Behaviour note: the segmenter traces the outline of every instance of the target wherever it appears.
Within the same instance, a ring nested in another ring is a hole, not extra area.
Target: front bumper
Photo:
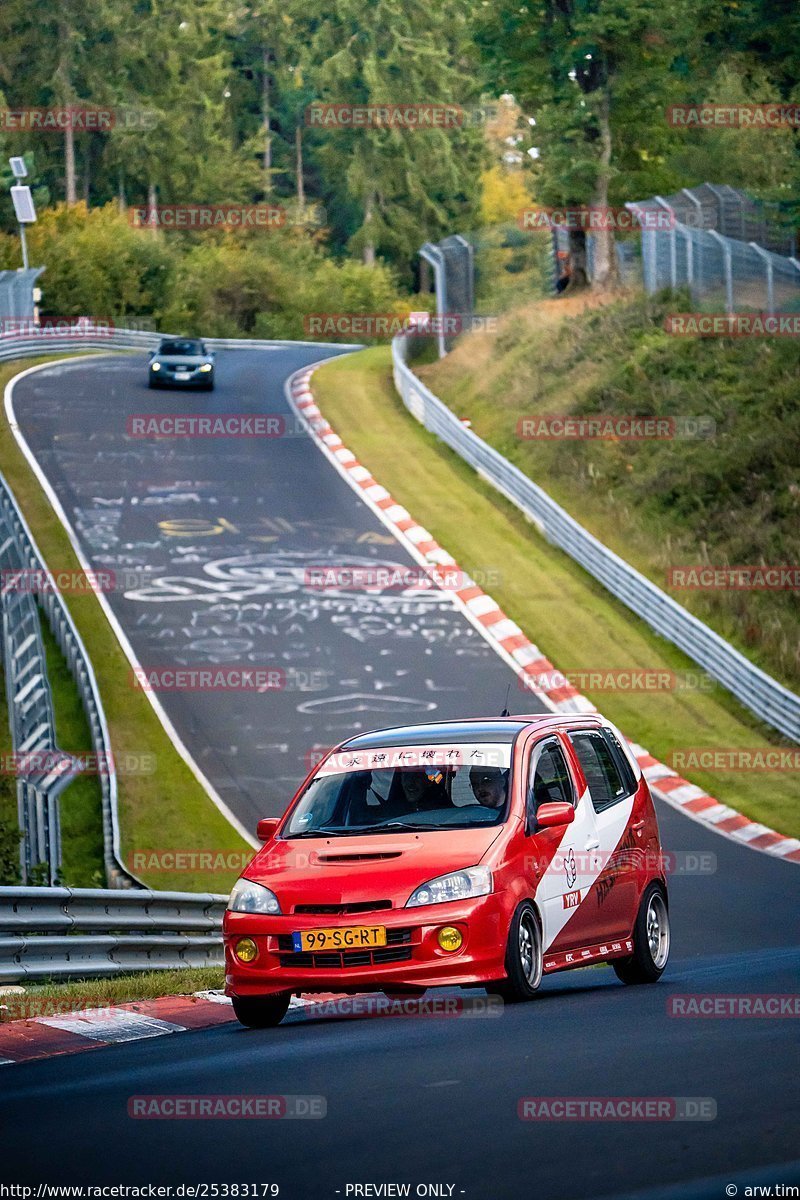
[[[306,915],[266,916],[227,912],[224,921],[226,994],[241,996],[264,995],[280,991],[305,992],[357,992],[408,987],[413,988],[486,983],[502,978],[510,915],[499,892],[478,899],[416,908],[379,911],[350,918]],[[291,948],[291,933],[307,930],[358,926],[379,924],[387,929],[387,946],[372,950],[295,953]],[[453,953],[441,950],[436,935],[444,925],[455,925],[463,935],[462,947]],[[242,964],[233,953],[233,944],[242,936],[252,937],[258,948],[258,957],[250,964]]]
[[[174,373],[162,370],[154,371],[150,368],[149,379],[156,385],[162,387],[190,388],[197,387],[207,387],[213,384],[214,378],[214,371],[202,373],[198,370],[190,372],[188,379],[177,379]]]

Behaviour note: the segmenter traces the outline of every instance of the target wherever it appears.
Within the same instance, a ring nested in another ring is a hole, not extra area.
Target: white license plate
[[[190,378],[190,373],[182,371],[175,371],[175,379],[181,381],[188,381]]]

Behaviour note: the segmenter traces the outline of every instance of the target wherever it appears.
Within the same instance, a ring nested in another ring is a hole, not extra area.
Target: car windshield
[[[508,802],[511,749],[510,744],[466,743],[457,745],[398,747],[336,752],[322,764],[295,807],[283,836],[290,838],[431,831],[499,824],[504,819]]]
[[[192,340],[174,340],[170,341],[162,342],[159,349],[159,354],[164,355],[174,355],[195,356],[204,354],[204,349],[201,342]]]

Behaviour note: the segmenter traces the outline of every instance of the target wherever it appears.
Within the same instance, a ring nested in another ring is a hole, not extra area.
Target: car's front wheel
[[[533,998],[541,983],[543,964],[543,952],[541,930],[536,910],[531,902],[525,901],[517,909],[511,922],[505,959],[506,979],[491,988],[508,1003],[524,1002]]]
[[[626,984],[639,984],[655,982],[660,978],[667,964],[670,948],[670,928],[666,894],[662,886],[656,882],[646,890],[641,902],[633,933],[633,955],[629,958],[615,960],[612,965],[619,979]]]
[[[235,1015],[241,1024],[249,1028],[259,1029],[277,1026],[282,1020],[288,1010],[291,996],[291,992],[284,992],[266,996],[232,997],[232,1003]]]

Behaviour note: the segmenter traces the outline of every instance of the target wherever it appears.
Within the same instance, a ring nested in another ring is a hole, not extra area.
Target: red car
[[[310,773],[282,818],[261,820],[257,833],[264,844],[233,888],[224,921],[226,988],[240,1022],[252,1028],[278,1024],[295,993],[382,991],[413,994],[442,985],[483,986],[511,1001],[532,999],[544,974],[609,961],[623,983],[653,982],[664,972],[670,945],[667,890],[656,817],[648,785],[620,733],[600,714],[463,720],[382,730],[353,737],[335,749]]]

